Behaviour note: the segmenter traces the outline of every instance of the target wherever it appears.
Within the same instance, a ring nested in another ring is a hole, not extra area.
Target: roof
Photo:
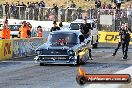
[[[83,23],[83,19],[77,19],[72,22],[70,23]],[[96,19],[87,19],[87,23],[93,23],[95,20]]]
[[[50,34],[63,33],[74,33],[78,35],[80,35],[82,33],[78,30],[67,30],[63,31],[59,30],[61,31],[52,31]]]

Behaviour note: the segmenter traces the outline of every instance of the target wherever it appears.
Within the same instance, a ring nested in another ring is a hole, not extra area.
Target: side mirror
[[[84,36],[82,35],[79,36],[80,43],[83,42],[84,42]]]

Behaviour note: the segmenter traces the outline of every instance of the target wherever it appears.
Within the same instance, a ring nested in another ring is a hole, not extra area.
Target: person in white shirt
[[[132,15],[132,8],[130,4],[127,9],[127,18],[130,18]]]

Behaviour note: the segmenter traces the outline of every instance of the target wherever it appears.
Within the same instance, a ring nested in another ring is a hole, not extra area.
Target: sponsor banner
[[[31,56],[35,54],[35,49],[39,46],[46,42],[46,38],[31,38],[27,39],[14,39],[13,42],[13,57],[16,58],[28,56]]]
[[[12,57],[12,41],[7,39],[3,39],[5,40],[0,40],[0,60],[5,60],[13,58]]]
[[[99,42],[112,43],[118,43],[119,39],[119,32],[104,32],[100,31],[98,32],[99,34]],[[132,44],[132,33],[131,35],[131,39],[130,44]]]

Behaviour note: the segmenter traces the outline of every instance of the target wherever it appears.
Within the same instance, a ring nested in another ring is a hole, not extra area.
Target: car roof
[[[77,19],[72,22],[70,23],[83,23],[83,19]],[[87,19],[87,23],[93,23],[94,21],[94,19]]]
[[[49,34],[53,34],[62,33],[73,33],[77,35],[81,35],[82,33],[78,30],[67,30],[63,31],[53,31]]]

